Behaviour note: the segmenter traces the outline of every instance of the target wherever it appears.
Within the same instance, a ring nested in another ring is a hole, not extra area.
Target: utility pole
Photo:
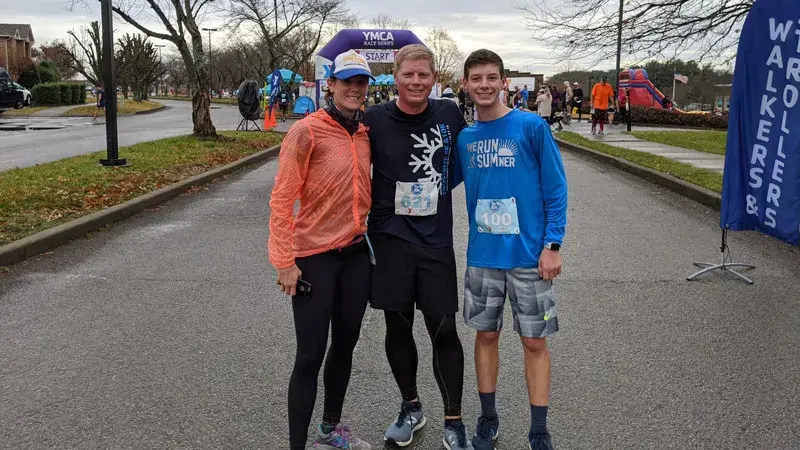
[[[103,76],[104,92],[106,107],[106,133],[107,159],[100,159],[100,164],[106,167],[123,166],[127,165],[127,160],[119,159],[117,127],[117,102],[116,83],[114,69],[113,22],[112,0],[101,0],[102,40],[102,49],[104,61]]]

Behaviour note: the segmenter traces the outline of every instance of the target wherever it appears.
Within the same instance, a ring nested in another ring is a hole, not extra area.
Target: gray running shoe
[[[401,447],[405,447],[412,443],[414,433],[425,426],[426,420],[422,408],[415,409],[412,403],[408,402],[402,402],[401,409],[396,421],[389,425],[385,433],[384,440],[397,446]]]
[[[331,433],[324,434],[318,424],[317,429],[317,436],[313,444],[313,449],[334,450],[371,450],[371,445],[352,435],[348,427],[339,423]]]
[[[474,450],[473,446],[466,436],[466,429],[463,422],[457,422],[455,426],[450,427],[446,427],[444,431],[443,444],[447,450]]]

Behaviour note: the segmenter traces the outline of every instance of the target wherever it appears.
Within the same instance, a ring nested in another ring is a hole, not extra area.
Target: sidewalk
[[[69,110],[83,105],[68,105],[66,106],[61,106],[49,108],[44,110],[33,113],[30,117],[60,117]]]
[[[606,125],[605,130],[606,135],[591,135],[591,122],[584,122],[578,123],[574,120],[571,125],[564,127],[564,131],[574,132],[588,139],[619,147],[653,154],[668,158],[700,168],[713,170],[722,173],[724,166],[724,156],[671,146],[639,139],[624,133],[627,129],[624,125],[614,126]],[[642,127],[632,127],[636,131],[694,131],[675,128]]]

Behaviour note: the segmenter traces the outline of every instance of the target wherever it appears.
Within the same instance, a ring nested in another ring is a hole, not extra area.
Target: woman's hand
[[[301,277],[302,273],[296,264],[289,267],[281,269],[278,269],[278,276],[277,283],[280,287],[283,293],[292,296],[296,295],[297,280]]]

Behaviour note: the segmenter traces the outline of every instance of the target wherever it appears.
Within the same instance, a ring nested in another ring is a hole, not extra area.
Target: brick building
[[[0,23],[0,66],[8,70],[11,63],[18,57],[24,57],[31,58],[33,49],[35,42],[30,24],[6,24]]]

